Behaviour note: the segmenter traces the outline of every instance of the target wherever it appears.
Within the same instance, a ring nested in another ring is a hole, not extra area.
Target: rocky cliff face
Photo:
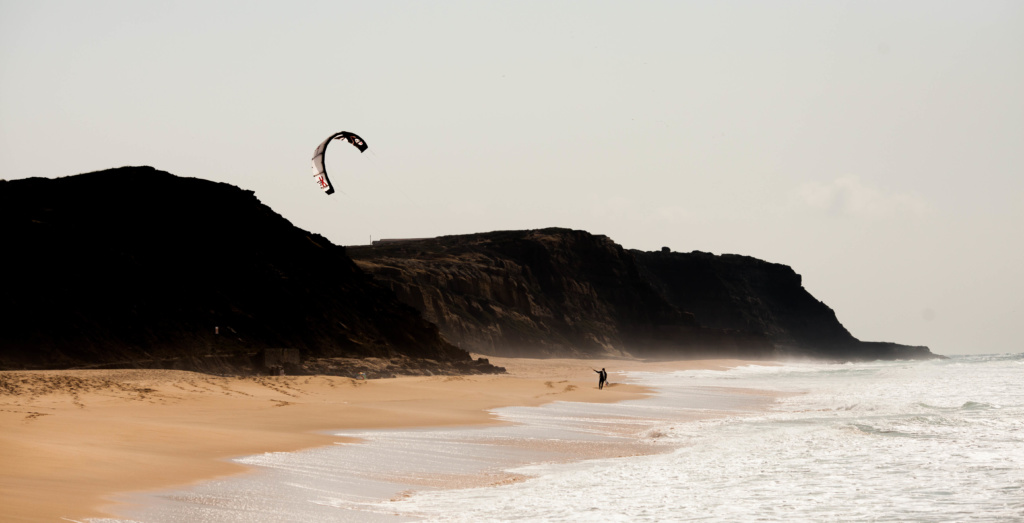
[[[445,337],[466,350],[506,356],[618,356],[627,354],[649,356],[666,352],[758,356],[768,355],[773,350],[765,337],[755,333],[737,333],[699,327],[692,314],[682,312],[657,293],[641,274],[633,256],[606,237],[565,229],[549,229],[530,231],[510,231],[379,243],[375,246],[349,247],[349,253],[359,266],[393,289],[402,301],[422,311],[426,319],[438,325]]]
[[[714,256],[710,254],[626,251],[606,237],[563,228],[526,231],[511,231],[381,243],[348,249],[355,262],[439,327],[446,338],[466,350],[499,355],[556,356],[731,356],[754,357],[801,356],[853,359],[933,357],[927,348],[857,341],[839,322],[833,311],[802,288],[800,277],[791,268],[741,256]]]
[[[304,359],[331,357],[428,359],[467,366],[470,356],[442,339],[435,327],[356,267],[343,248],[297,227],[259,202],[253,193],[226,184],[178,177],[146,167],[129,167],[63,178],[0,181],[0,226],[4,252],[0,264],[4,281],[0,296],[0,368],[60,368],[85,365],[158,366],[205,369],[235,367],[246,355],[269,347],[299,348]]]

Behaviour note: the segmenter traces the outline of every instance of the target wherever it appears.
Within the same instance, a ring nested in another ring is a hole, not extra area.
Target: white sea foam
[[[709,420],[673,425],[665,433],[681,447],[671,454],[609,460],[595,460],[569,465],[542,465],[518,469],[538,477],[523,483],[488,489],[425,492],[391,505],[425,519],[466,521],[523,520],[572,521],[595,518],[628,521],[782,521],[1024,521],[1024,396],[1019,355],[999,357],[965,357],[947,361],[874,363],[843,365],[798,364],[775,367],[746,367],[722,373],[698,371],[638,376],[645,382],[667,389],[679,384],[711,386],[725,384],[803,393],[786,398],[765,415]]]
[[[575,521],[595,519],[618,521],[864,521],[1024,521],[1024,356],[1004,355],[921,362],[884,362],[836,365],[804,363],[669,373],[632,373],[628,379],[654,387],[660,392],[653,398],[610,405],[557,403],[541,407],[497,409],[498,415],[516,424],[482,429],[371,431],[344,434],[362,437],[365,442],[299,452],[263,454],[238,460],[257,467],[261,472],[147,498],[142,509],[125,515],[143,522],[167,521]],[[762,396],[728,393],[737,388],[790,392],[765,412]],[[576,460],[580,457],[608,455],[608,451],[630,457]],[[464,483],[472,488],[445,488]]]

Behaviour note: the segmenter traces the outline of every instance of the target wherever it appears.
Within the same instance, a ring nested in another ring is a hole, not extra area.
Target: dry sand
[[[181,371],[152,370],[4,371],[0,373],[0,506],[4,521],[59,521],[108,516],[114,493],[161,489],[245,471],[245,467],[226,459],[256,453],[293,450],[329,444],[339,439],[320,432],[335,429],[384,428],[495,423],[487,409],[511,405],[532,406],[554,401],[612,402],[636,398],[648,392],[642,387],[617,382],[616,371],[636,370],[721,369],[748,363],[737,360],[701,360],[651,363],[633,360],[515,359],[491,358],[492,363],[508,368],[507,376],[407,377],[363,381],[331,376],[221,377]],[[598,391],[595,369],[608,368],[611,385]]]

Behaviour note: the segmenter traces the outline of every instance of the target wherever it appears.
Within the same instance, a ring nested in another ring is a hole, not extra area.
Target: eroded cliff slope
[[[428,239],[377,242],[374,246],[349,247],[349,253],[358,265],[395,291],[401,300],[422,311],[426,319],[438,325],[447,339],[469,351],[508,356],[658,356],[666,354],[706,354],[755,357],[770,356],[773,349],[763,335],[700,327],[693,315],[680,310],[655,291],[639,272],[633,256],[608,238],[581,231],[554,228],[528,231],[505,231]]]

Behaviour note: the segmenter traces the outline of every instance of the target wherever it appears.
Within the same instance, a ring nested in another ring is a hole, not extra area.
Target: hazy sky
[[[0,178],[58,177],[127,165],[148,165],[182,176],[222,181],[248,189],[294,224],[347,246],[381,238],[417,237],[561,226],[607,235],[626,248],[744,254],[792,266],[812,294],[830,306],[853,335],[863,340],[927,345],[940,354],[1024,352],[1024,1],[699,2],[525,2],[260,2],[0,1]],[[309,160],[320,140],[341,129],[359,133],[371,147],[363,156],[341,141],[328,148],[328,167],[339,193],[326,197],[313,183]]]

